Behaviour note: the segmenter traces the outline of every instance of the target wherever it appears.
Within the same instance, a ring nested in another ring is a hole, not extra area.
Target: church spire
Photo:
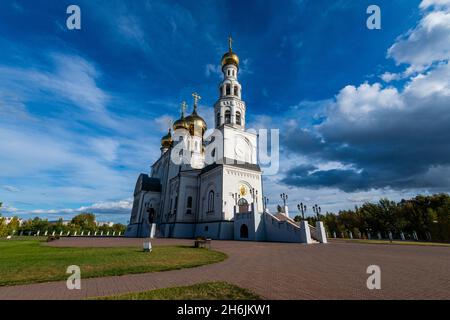
[[[219,128],[224,125],[229,125],[241,129],[245,129],[245,103],[241,100],[242,94],[242,87],[238,80],[239,64],[239,58],[235,52],[233,52],[233,40],[231,36],[228,39],[228,51],[223,56],[221,61],[222,65],[223,79],[219,87],[219,93],[220,91],[219,99],[215,106],[215,118],[216,128]]]

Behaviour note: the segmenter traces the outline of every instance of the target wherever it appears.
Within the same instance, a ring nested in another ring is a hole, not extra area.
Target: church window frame
[[[230,84],[226,84],[226,94],[227,96],[231,95],[231,85]]]
[[[228,108],[225,112],[224,123],[227,124],[231,124],[231,110],[229,109]]]
[[[236,113],[236,124],[238,125],[242,125],[242,120],[241,113],[242,112],[238,111]]]
[[[234,93],[234,96],[238,96],[238,86],[234,86],[234,91],[233,89]]]
[[[214,204],[215,192],[212,190],[210,190],[208,194],[207,209],[207,213],[213,213],[214,211]]]
[[[186,214],[192,214],[193,197],[192,196],[188,196],[186,202]]]
[[[176,215],[177,213],[178,200],[178,196],[175,197],[174,205],[173,214]]]

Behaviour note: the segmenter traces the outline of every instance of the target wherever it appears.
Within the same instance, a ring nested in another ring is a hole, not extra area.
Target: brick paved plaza
[[[297,244],[225,241],[213,241],[212,248],[227,253],[230,257],[221,263],[194,268],[156,273],[139,274],[89,279],[82,280],[82,290],[67,291],[65,281],[8,287],[0,287],[0,299],[75,299],[149,290],[166,287],[192,284],[200,282],[221,280],[247,288],[267,299],[450,299],[450,248],[425,246],[361,244],[334,241],[326,245],[307,245]],[[143,239],[109,238],[64,238],[50,245],[63,247],[74,246],[81,247],[142,246]],[[367,275],[366,268],[370,265],[378,265],[381,269],[381,290],[368,290],[366,286]],[[163,239],[153,239],[153,245],[191,245],[193,240]]]

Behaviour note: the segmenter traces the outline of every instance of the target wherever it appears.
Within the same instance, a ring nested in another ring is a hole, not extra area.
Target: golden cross
[[[232,44],[233,40],[231,36],[230,35],[228,39],[229,45],[229,50],[231,53],[232,49]]]
[[[201,98],[201,96],[200,96],[195,92],[193,93],[192,94],[192,95],[194,99],[194,107],[198,106],[197,105],[198,100],[202,99]]]
[[[181,112],[183,117],[184,115],[184,114],[186,110],[187,106],[187,104],[184,100],[181,104]]]

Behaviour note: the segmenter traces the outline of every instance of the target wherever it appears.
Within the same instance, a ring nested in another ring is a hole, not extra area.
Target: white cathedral
[[[204,237],[214,239],[293,242],[309,243],[316,242],[326,242],[325,230],[321,221],[314,228],[305,221],[298,223],[289,218],[286,213],[271,214],[263,205],[263,194],[262,171],[258,164],[257,151],[258,137],[256,133],[246,131],[246,105],[242,99],[242,87],[238,80],[239,66],[239,58],[232,49],[230,37],[229,42],[229,51],[223,55],[221,63],[224,80],[219,84],[219,97],[214,106],[215,122],[215,130],[211,135],[205,136],[206,123],[196,110],[200,95],[193,93],[194,101],[192,114],[185,116],[186,102],[182,104],[181,117],[173,123],[173,135],[171,129],[161,140],[161,156],[151,167],[151,174],[140,174],[136,184],[130,221],[125,234],[128,237],[152,237],[187,238]]]

